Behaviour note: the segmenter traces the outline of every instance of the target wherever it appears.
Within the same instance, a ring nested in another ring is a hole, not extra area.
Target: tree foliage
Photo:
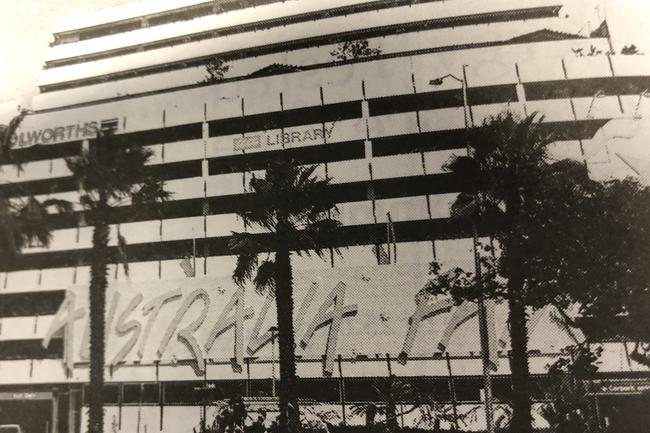
[[[126,252],[126,240],[117,230],[118,248],[114,250],[108,247],[110,232],[110,223],[114,217],[113,207],[129,205],[122,209],[136,213],[144,206],[158,205],[168,199],[169,193],[165,191],[162,179],[153,171],[146,166],[153,154],[152,150],[144,147],[120,135],[114,135],[112,130],[97,131],[97,138],[91,141],[89,148],[82,151],[81,155],[66,158],[66,164],[80,188],[80,205],[85,209],[86,222],[93,226],[92,247],[90,254],[90,286],[89,290],[90,330],[90,377],[88,431],[92,433],[101,433],[103,429],[103,404],[105,356],[105,312],[108,262],[120,260],[125,264],[125,271],[128,275]]]
[[[546,133],[539,119],[534,115],[521,119],[511,113],[504,113],[487,121],[484,126],[470,131],[470,140],[473,156],[456,156],[446,165],[447,169],[458,176],[462,191],[452,206],[451,213],[453,218],[476,218],[481,222],[491,222],[494,229],[488,234],[496,241],[497,249],[488,244],[483,246],[482,264],[483,278],[478,285],[473,272],[457,268],[442,273],[439,264],[432,265],[431,272],[435,277],[427,287],[432,294],[451,293],[458,301],[485,298],[509,300],[513,295],[509,289],[512,276],[522,276],[523,285],[516,295],[529,307],[540,308],[549,304],[566,307],[577,300],[584,298],[592,283],[601,287],[600,257],[594,255],[597,235],[602,228],[598,216],[602,214],[602,204],[598,201],[603,186],[589,178],[587,168],[581,163],[573,160],[551,161],[547,154],[547,145],[553,141],[552,135]]]
[[[582,305],[582,313],[588,320],[589,325],[595,333],[622,340],[635,342],[635,347],[631,355],[634,360],[650,367],[650,265],[650,187],[644,186],[634,179],[627,179],[610,181],[603,185],[597,200],[601,207],[598,217],[600,228],[594,234],[594,248],[592,252],[601,265],[593,270],[595,276],[589,280],[592,284]]]
[[[563,308],[584,299],[592,284],[598,284],[599,256],[594,254],[601,210],[597,200],[600,185],[590,179],[586,167],[577,161],[565,160],[554,162],[548,156],[548,146],[554,139],[536,114],[521,118],[509,111],[486,120],[482,127],[469,130],[467,136],[472,155],[454,157],[446,168],[456,175],[461,185],[461,192],[451,209],[453,217],[474,219],[480,225],[490,221],[490,233],[499,252],[490,247],[482,259],[482,277],[479,282],[472,272],[457,268],[442,273],[438,264],[432,266],[432,279],[424,290],[432,294],[451,294],[457,301],[485,298],[507,300],[509,307],[509,320],[512,352],[511,363],[513,382],[513,431],[526,432],[531,430],[527,329],[527,309],[553,305]]]
[[[255,177],[249,182],[253,197],[252,205],[240,213],[245,223],[253,228],[267,232],[262,236],[251,233],[233,233],[230,243],[231,251],[238,256],[236,267],[233,273],[233,279],[240,287],[251,280],[259,293],[272,293],[276,300],[277,318],[280,359],[280,431],[291,433],[298,431],[300,425],[298,405],[296,395],[296,384],[293,318],[293,282],[290,253],[323,256],[326,248],[333,245],[334,229],[340,224],[334,217],[337,211],[332,195],[328,192],[329,178],[322,179],[315,176],[316,166],[302,166],[289,159],[280,158],[269,161],[264,179]],[[265,256],[261,261],[257,258],[262,252]]]
[[[208,60],[205,66],[206,68],[206,75],[203,82],[205,83],[212,84],[219,82],[223,79],[225,74],[229,71],[230,67],[223,58],[215,56]]]
[[[335,50],[331,51],[330,54],[336,59],[340,61],[370,57],[375,57],[380,55],[382,51],[379,47],[375,48],[370,46],[368,40],[364,39],[359,40],[345,41],[338,44]]]
[[[593,351],[583,344],[567,348],[570,358],[560,358],[549,367],[548,373],[554,380],[554,384],[546,394],[547,402],[541,408],[541,414],[549,424],[553,433],[603,433],[607,430],[601,425],[593,397],[589,395],[586,379],[598,370],[598,359],[601,352],[600,347]]]
[[[35,245],[42,246],[48,246],[51,239],[51,228],[49,224],[48,209],[55,208],[61,211],[67,209],[66,205],[56,200],[48,200],[40,201],[27,193],[21,197],[9,196],[0,189],[0,262],[6,266],[16,261],[20,252],[26,247]],[[27,112],[22,110],[18,115],[11,120],[9,124],[0,126],[0,165],[6,169],[11,166],[17,170],[21,170],[23,161],[13,147],[13,138]]]
[[[621,54],[624,55],[636,55],[641,54],[638,48],[635,44],[631,44],[631,45],[627,46],[629,45],[624,46],[621,50]]]
[[[332,196],[327,191],[330,179],[321,179],[314,175],[318,166],[300,166],[294,160],[277,159],[271,161],[267,166],[265,178],[253,177],[250,182],[250,189],[254,196],[254,204],[239,214],[248,225],[268,231],[271,235],[263,238],[247,232],[234,232],[230,245],[231,249],[238,257],[236,268],[233,274],[234,281],[240,286],[251,280],[260,294],[272,293],[276,288],[276,264],[274,258],[269,254],[259,262],[258,255],[263,252],[274,252],[286,248],[299,254],[314,255],[323,258],[327,247],[333,242],[334,229],[341,224],[334,218],[338,212]]]
[[[205,430],[201,433],[223,433],[239,431],[244,431],[244,427],[247,416],[247,408],[241,396],[237,396],[232,398],[217,401],[212,404],[215,406],[216,412],[211,426],[206,426]]]

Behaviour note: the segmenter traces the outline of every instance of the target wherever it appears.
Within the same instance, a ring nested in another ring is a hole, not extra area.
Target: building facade
[[[558,133],[552,154],[584,161],[596,173],[612,162],[613,146],[621,145],[607,128],[640,124],[650,104],[645,101],[650,82],[650,62],[645,55],[614,53],[604,18],[586,4],[575,19],[575,2],[542,0],[509,1],[371,0],[286,1],[254,0],[224,1],[176,0],[164,4],[142,3],[58,21],[39,84],[41,89],[15,138],[16,149],[29,161],[20,169],[2,166],[2,191],[18,199],[25,195],[78,201],[79,192],[63,160],[87,148],[96,128],[107,127],[155,151],[150,169],[162,174],[172,198],[160,216],[144,208],[128,222],[116,211],[112,224],[129,242],[130,276],[113,264],[107,301],[106,431],[190,431],[214,413],[213,400],[241,394],[255,408],[273,401],[277,371],[271,302],[250,290],[237,289],[230,279],[235,261],[227,246],[231,232],[251,230],[235,213],[252,204],[247,184],[275,155],[288,155],[304,164],[317,164],[319,175],[332,177],[344,233],[341,252],[322,259],[295,257],[299,394],[313,411],[332,411],[351,424],[362,421],[349,416],[350,404],[374,400],[371,383],[392,374],[425,388],[450,410],[466,413],[467,429],[483,425],[480,351],[475,307],[441,300],[434,305],[415,304],[415,295],[428,279],[428,264],[435,259],[444,267],[473,265],[470,229],[449,218],[459,182],[442,167],[451,156],[465,153],[464,130],[508,109],[519,114],[543,113],[545,125]],[[37,413],[27,431],[85,432],[84,384],[88,376],[86,302],[92,229],[79,218],[53,214],[54,233],[50,247],[27,247],[15,267],[0,266],[0,417]],[[606,342],[596,397],[608,417],[621,417],[621,393],[641,405],[649,372],[629,358],[626,343]],[[555,310],[536,311],[531,320],[531,369],[540,385],[548,380],[544,373],[565,347],[585,340],[583,333],[564,324]],[[508,417],[508,336],[503,305],[488,305],[499,423]],[[205,65],[212,59],[225,67],[210,80]],[[367,48],[355,57],[341,48],[347,43]],[[417,411],[399,420],[405,424],[417,423]],[[192,272],[180,264],[190,255]],[[536,411],[536,424],[545,424]]]

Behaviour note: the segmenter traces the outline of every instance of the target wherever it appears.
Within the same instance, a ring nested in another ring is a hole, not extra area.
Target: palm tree
[[[59,205],[56,200],[50,200],[41,202],[30,196],[23,199],[11,198],[7,196],[0,190],[0,263],[7,265],[15,261],[23,248],[36,243],[45,246],[49,244],[51,237],[50,229],[47,224],[47,207]],[[13,148],[13,137],[27,112],[22,110],[19,115],[13,118],[8,125],[0,125],[0,165],[15,165],[18,169],[22,169],[22,162]]]
[[[253,198],[253,206],[239,214],[247,224],[263,228],[270,233],[259,236],[248,233],[234,233],[230,244],[231,250],[239,256],[232,278],[240,286],[251,280],[259,293],[274,293],[276,302],[280,364],[279,406],[280,410],[280,431],[290,433],[299,431],[299,413],[296,394],[296,371],[294,347],[293,308],[293,285],[291,259],[291,252],[323,256],[325,248],[331,245],[333,232],[340,223],[332,217],[336,212],[336,207],[331,195],[327,191],[330,178],[320,179],[313,175],[317,166],[300,166],[294,161],[281,158],[269,162],[264,179],[254,177],[250,182]],[[258,254],[266,252],[266,257],[258,262]]]
[[[593,236],[588,215],[593,215],[593,193],[598,189],[589,178],[587,169],[581,162],[565,160],[553,162],[547,153],[548,145],[555,140],[543,125],[536,113],[521,118],[509,111],[486,120],[483,126],[469,131],[469,144],[473,151],[471,156],[453,158],[446,168],[458,176],[461,183],[461,193],[452,207],[452,215],[465,215],[476,221],[494,223],[490,231],[501,250],[497,258],[486,258],[484,263],[489,270],[470,284],[449,276],[430,282],[426,290],[433,293],[450,292],[458,298],[474,301],[487,298],[505,299],[508,303],[511,351],[511,374],[513,389],[511,432],[528,433],[532,427],[528,356],[527,307],[537,308],[550,304],[562,307],[581,296],[578,292],[579,283],[588,273],[593,259],[583,252]]]
[[[108,245],[112,207],[132,203],[131,209],[136,210],[142,205],[159,203],[165,201],[169,195],[163,188],[163,182],[146,169],[145,165],[153,155],[152,151],[117,135],[113,135],[112,131],[98,131],[96,139],[91,142],[88,150],[84,150],[81,155],[65,159],[66,163],[81,188],[80,203],[86,211],[86,222],[93,226],[92,249],[90,256],[90,293],[89,297],[90,323],[90,375],[88,432],[93,433],[101,433],[103,429],[103,404],[105,341],[105,310],[108,264],[124,254],[125,240],[118,232],[118,255]]]

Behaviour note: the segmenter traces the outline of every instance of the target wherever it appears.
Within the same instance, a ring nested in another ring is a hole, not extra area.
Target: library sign
[[[468,303],[457,306],[448,298],[416,299],[428,276],[426,265],[389,265],[378,267],[317,270],[296,273],[294,280],[296,354],[304,360],[323,360],[323,376],[331,375],[337,358],[354,359],[359,356],[430,356],[436,351],[458,354],[480,353],[476,305]],[[106,362],[114,368],[127,364],[159,362],[170,365],[180,360],[192,362],[198,375],[205,370],[206,359],[230,363],[234,372],[242,374],[245,356],[271,360],[273,337],[270,328],[276,324],[274,298],[257,294],[254,289],[235,286],[230,278],[187,278],[182,280],[114,284],[107,292],[106,339]],[[89,360],[88,287],[76,287],[69,290],[42,343],[46,348],[53,338],[64,336],[64,364],[70,369]],[[542,308],[531,317],[531,333],[539,332],[546,347],[532,348],[555,353],[581,338],[565,325],[553,319],[552,311]],[[490,303],[487,308],[491,353],[494,354],[508,342],[505,305]],[[492,357],[496,367],[499,358]]]
[[[243,137],[238,137],[233,139],[233,150],[237,151],[255,149],[261,149],[267,147],[283,147],[287,145],[303,145],[320,144],[331,137],[334,124],[328,127],[326,126],[314,128],[307,128],[299,130],[294,130],[290,132],[281,132],[254,134]]]

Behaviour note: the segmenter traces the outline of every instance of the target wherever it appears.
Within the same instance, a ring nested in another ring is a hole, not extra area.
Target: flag
[[[392,262],[396,263],[397,259],[396,239],[395,234],[394,225],[391,217],[390,212],[387,212],[387,244],[389,261],[391,257],[391,253],[390,249],[392,244],[393,251],[392,252]]]
[[[194,229],[192,228],[192,256],[186,255],[181,261],[180,266],[183,270],[186,277],[196,277],[196,241],[194,233]]]
[[[377,257],[378,261],[378,264],[382,265],[391,263],[391,260],[383,244],[378,244],[380,245],[375,245],[373,248],[374,252]]]
[[[180,266],[184,272],[186,277],[195,277],[195,267],[194,269],[192,258],[188,255],[187,255],[180,261]]]
[[[386,246],[383,242],[378,244],[373,247],[374,252],[380,265],[387,264],[396,263],[397,254],[396,245],[394,226],[389,212],[387,212],[386,233]]]

